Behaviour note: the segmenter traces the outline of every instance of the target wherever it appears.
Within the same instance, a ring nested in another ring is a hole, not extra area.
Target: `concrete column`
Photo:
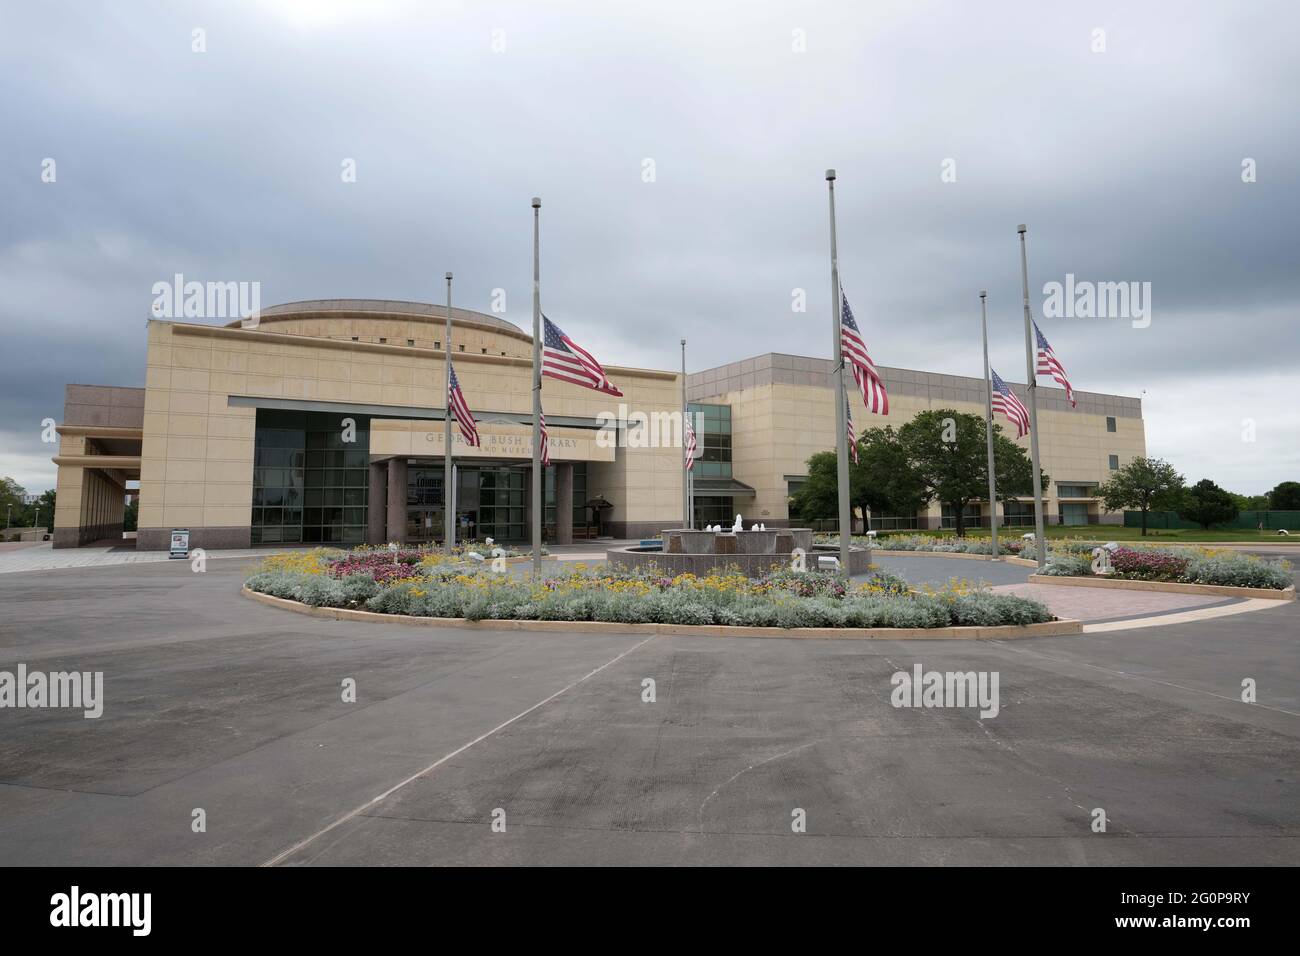
[[[555,468],[555,495],[556,519],[555,544],[571,544],[573,540],[573,467],[573,463],[556,463]]]
[[[403,543],[406,530],[407,496],[407,461],[403,458],[390,458],[387,463],[386,528],[386,541]]]
[[[369,466],[368,515],[368,523],[366,544],[375,545],[386,543],[387,483],[388,463],[383,461],[376,462],[372,461]]]

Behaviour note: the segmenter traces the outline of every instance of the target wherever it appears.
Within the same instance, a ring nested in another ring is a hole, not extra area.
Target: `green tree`
[[[1230,521],[1238,515],[1239,509],[1232,495],[1209,479],[1202,479],[1185,492],[1177,510],[1180,517],[1198,524],[1205,530],[1209,530],[1211,525],[1224,523]]]
[[[1247,496],[1232,492],[1228,492],[1240,512],[1269,510],[1270,505],[1268,495]]]
[[[836,517],[837,513],[837,461],[835,452],[818,452],[807,460],[808,478],[791,499],[791,507],[805,520]]]
[[[878,514],[912,515],[929,500],[924,484],[914,473],[898,433],[890,426],[865,430],[858,440],[859,463],[849,462],[850,481],[849,496],[851,509]],[[807,460],[808,479],[790,500],[791,514],[805,519],[838,518],[838,481],[836,452],[815,453]]]
[[[1013,440],[1002,433],[1001,425],[994,423],[995,472],[997,480],[996,489],[999,499],[1004,505],[1021,497],[1033,494],[1032,461],[1024,449]],[[1050,475],[1040,471],[1040,490],[1045,492],[1050,485]]]
[[[869,507],[872,513],[879,515],[912,516],[930,500],[925,483],[913,468],[899,434],[890,426],[865,430],[858,441],[860,465],[851,466],[851,496],[856,505]]]
[[[23,523],[34,526],[43,526],[52,530],[56,503],[56,489],[45,490],[30,509],[30,514],[26,516]]]
[[[1279,484],[1268,493],[1269,508],[1273,510],[1300,510],[1300,482],[1292,481],[1284,481]]]
[[[1116,472],[1097,490],[1107,510],[1116,511],[1129,508],[1141,511],[1141,534],[1146,537],[1149,513],[1153,509],[1176,509],[1180,503],[1184,487],[1184,479],[1169,462],[1160,459],[1138,457],[1134,459]]]
[[[0,514],[6,522],[6,527],[10,523],[16,525],[21,524],[26,507],[23,503],[23,498],[26,493],[24,488],[13,479],[9,477],[0,477]]]
[[[958,412],[952,409],[932,409],[920,413],[899,429],[899,440],[906,452],[911,468],[924,488],[928,500],[937,500],[953,511],[957,536],[965,534],[965,509],[971,502],[984,500],[987,496],[988,480],[986,434],[985,420],[982,416]],[[999,477],[999,497],[1032,493],[1032,465],[1022,448],[1000,434],[1000,426],[995,426],[995,467]],[[1046,488],[1051,476],[1042,473],[1042,487]]]
[[[138,498],[134,498],[126,504],[124,509],[123,524],[123,531],[137,531],[138,513],[139,503]]]

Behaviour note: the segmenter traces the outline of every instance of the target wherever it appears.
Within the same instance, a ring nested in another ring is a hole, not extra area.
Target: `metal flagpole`
[[[687,473],[688,499],[693,506],[694,490],[694,475],[693,470]],[[692,507],[688,516],[687,528],[693,528],[693,524],[694,520]],[[697,444],[699,439],[697,435]]]
[[[683,450],[682,472],[683,480],[683,528],[691,528],[691,509],[690,472],[686,469],[688,452],[686,438],[686,434],[688,426],[688,411],[686,373],[686,341],[683,337],[681,341],[682,386],[681,408],[682,412],[682,427],[681,431]]]
[[[1035,507],[1035,540],[1038,569],[1042,572],[1046,563],[1046,552],[1040,467],[1036,395],[1036,375],[1032,336],[1032,323],[1029,298],[1025,236],[1027,229],[1026,224],[1019,224],[1018,229],[1020,244],[1026,356],[1030,419],[1032,476]]]
[[[990,560],[994,561],[998,560],[997,532],[998,528],[993,421],[991,398],[992,388],[988,352],[986,301],[987,291],[980,290],[983,343],[984,373],[986,388],[986,422],[987,460],[989,495],[991,542]]]
[[[447,272],[445,277],[447,285],[447,302],[445,320],[445,385],[444,394],[446,406],[444,416],[444,475],[443,498],[444,520],[444,546],[448,558],[452,555],[455,543],[455,522],[456,518],[452,494],[453,470],[453,446],[450,399],[451,377],[451,329],[451,292],[453,273]]]
[[[531,503],[532,515],[532,572],[535,579],[541,572],[543,476],[541,464],[541,437],[540,428],[541,406],[541,368],[540,251],[539,212],[541,204],[540,198],[534,197],[531,202],[534,214],[533,327],[533,416]]]
[[[852,530],[849,497],[849,476],[847,443],[845,434],[846,404],[843,383],[844,364],[840,332],[841,313],[837,250],[834,185],[836,174],[835,169],[828,169],[824,175],[828,183],[830,226],[832,298],[832,325],[834,354],[833,383],[841,386],[836,389],[837,477],[840,550],[841,571],[848,574]]]

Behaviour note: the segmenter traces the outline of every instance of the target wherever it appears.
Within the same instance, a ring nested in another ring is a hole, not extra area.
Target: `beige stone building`
[[[788,498],[807,477],[807,460],[815,452],[835,449],[835,399],[830,384],[831,360],[771,353],[688,375],[691,408],[728,407],[730,461],[717,465],[697,464],[696,510],[722,516],[733,510],[769,524],[783,524],[789,517]],[[1038,399],[1041,468],[1052,478],[1043,503],[1047,523],[1075,525],[1122,522],[1122,512],[1106,513],[1094,492],[1113,470],[1146,453],[1140,399],[1075,390],[1077,408],[1069,406],[1062,389],[1039,386]],[[879,367],[890,397],[890,414],[886,418],[868,413],[850,378],[848,390],[857,430],[889,424],[897,427],[924,409],[949,408],[982,416],[985,412],[985,385],[983,379],[893,368]],[[937,503],[919,515],[872,516],[872,528],[938,528],[954,524]],[[1003,524],[1032,524],[1033,498],[997,510]],[[966,525],[989,525],[989,505],[984,501],[971,507]],[[708,502],[704,496],[727,488],[730,482],[731,501]],[[1026,387],[1014,384],[1013,389],[1027,405]],[[1019,443],[1028,450],[1028,435]]]
[[[263,310],[255,323],[206,324],[156,320],[149,324],[144,388],[68,385],[59,447],[55,547],[67,547],[120,537],[128,481],[139,479],[138,548],[166,549],[173,529],[189,530],[191,546],[216,549],[287,543],[431,542],[442,538],[444,504],[449,498],[462,535],[523,542],[530,529],[532,336],[498,317],[453,308],[452,359],[484,440],[478,449],[454,440],[456,476],[449,496],[443,486],[444,308],[388,300],[320,300],[286,304]],[[660,431],[658,421],[679,420],[683,384],[677,372],[606,365],[623,399],[547,378],[542,389],[553,465],[545,470],[543,526],[549,542],[596,534],[636,538],[681,524],[683,476],[679,435]],[[834,414],[828,360],[771,354],[690,375],[687,383],[703,449],[694,471],[694,520],[709,524],[735,513],[775,526],[789,522],[788,496],[803,478],[810,454],[834,447]],[[1079,392],[1079,409],[1070,410],[1057,390],[1043,389],[1040,402],[1043,466],[1053,477],[1048,516],[1071,524],[1107,520],[1092,493],[1110,470],[1145,451],[1140,405],[1136,399]],[[983,413],[981,380],[884,368],[896,425],[923,408],[948,407]],[[939,526],[944,520],[938,507],[920,516],[881,516],[909,526]],[[875,423],[853,396],[859,429]],[[609,423],[629,419],[611,442]]]

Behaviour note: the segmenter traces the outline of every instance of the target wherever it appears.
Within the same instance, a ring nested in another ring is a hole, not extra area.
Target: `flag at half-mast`
[[[697,437],[691,421],[689,411],[684,419],[683,425],[684,435],[684,453],[685,457],[684,466],[686,471],[692,471],[698,447]]]
[[[859,457],[857,443],[857,439],[850,401],[847,394],[845,396],[846,420],[846,424],[848,447],[850,458],[854,464],[859,464]]]
[[[1037,356],[1036,375],[1048,375],[1064,387],[1067,399],[1073,408],[1077,405],[1071,384],[1063,366],[1054,353],[1050,345],[1034,321],[1033,325],[1037,347]]]
[[[571,339],[556,325],[544,315],[541,315],[544,326],[541,375],[550,377],[616,396],[624,395],[609,379],[600,363],[588,352]]]
[[[841,289],[842,305],[840,327],[841,353],[844,359],[850,366],[868,412],[889,415],[889,398],[883,382],[875,367],[854,317],[847,298]]]
[[[1018,439],[1030,432],[1029,412],[1026,407],[994,370],[990,369],[992,387],[991,392],[991,406],[996,411],[1001,411],[1008,420],[1016,426]]]
[[[449,383],[448,404],[449,408],[454,415],[462,436],[467,444],[477,447],[481,444],[475,420],[469,408],[455,372],[453,365],[449,369]]]
[[[549,452],[549,438],[544,413],[541,413],[539,408],[539,424],[541,448],[541,462],[544,467],[549,467],[551,463]]]

